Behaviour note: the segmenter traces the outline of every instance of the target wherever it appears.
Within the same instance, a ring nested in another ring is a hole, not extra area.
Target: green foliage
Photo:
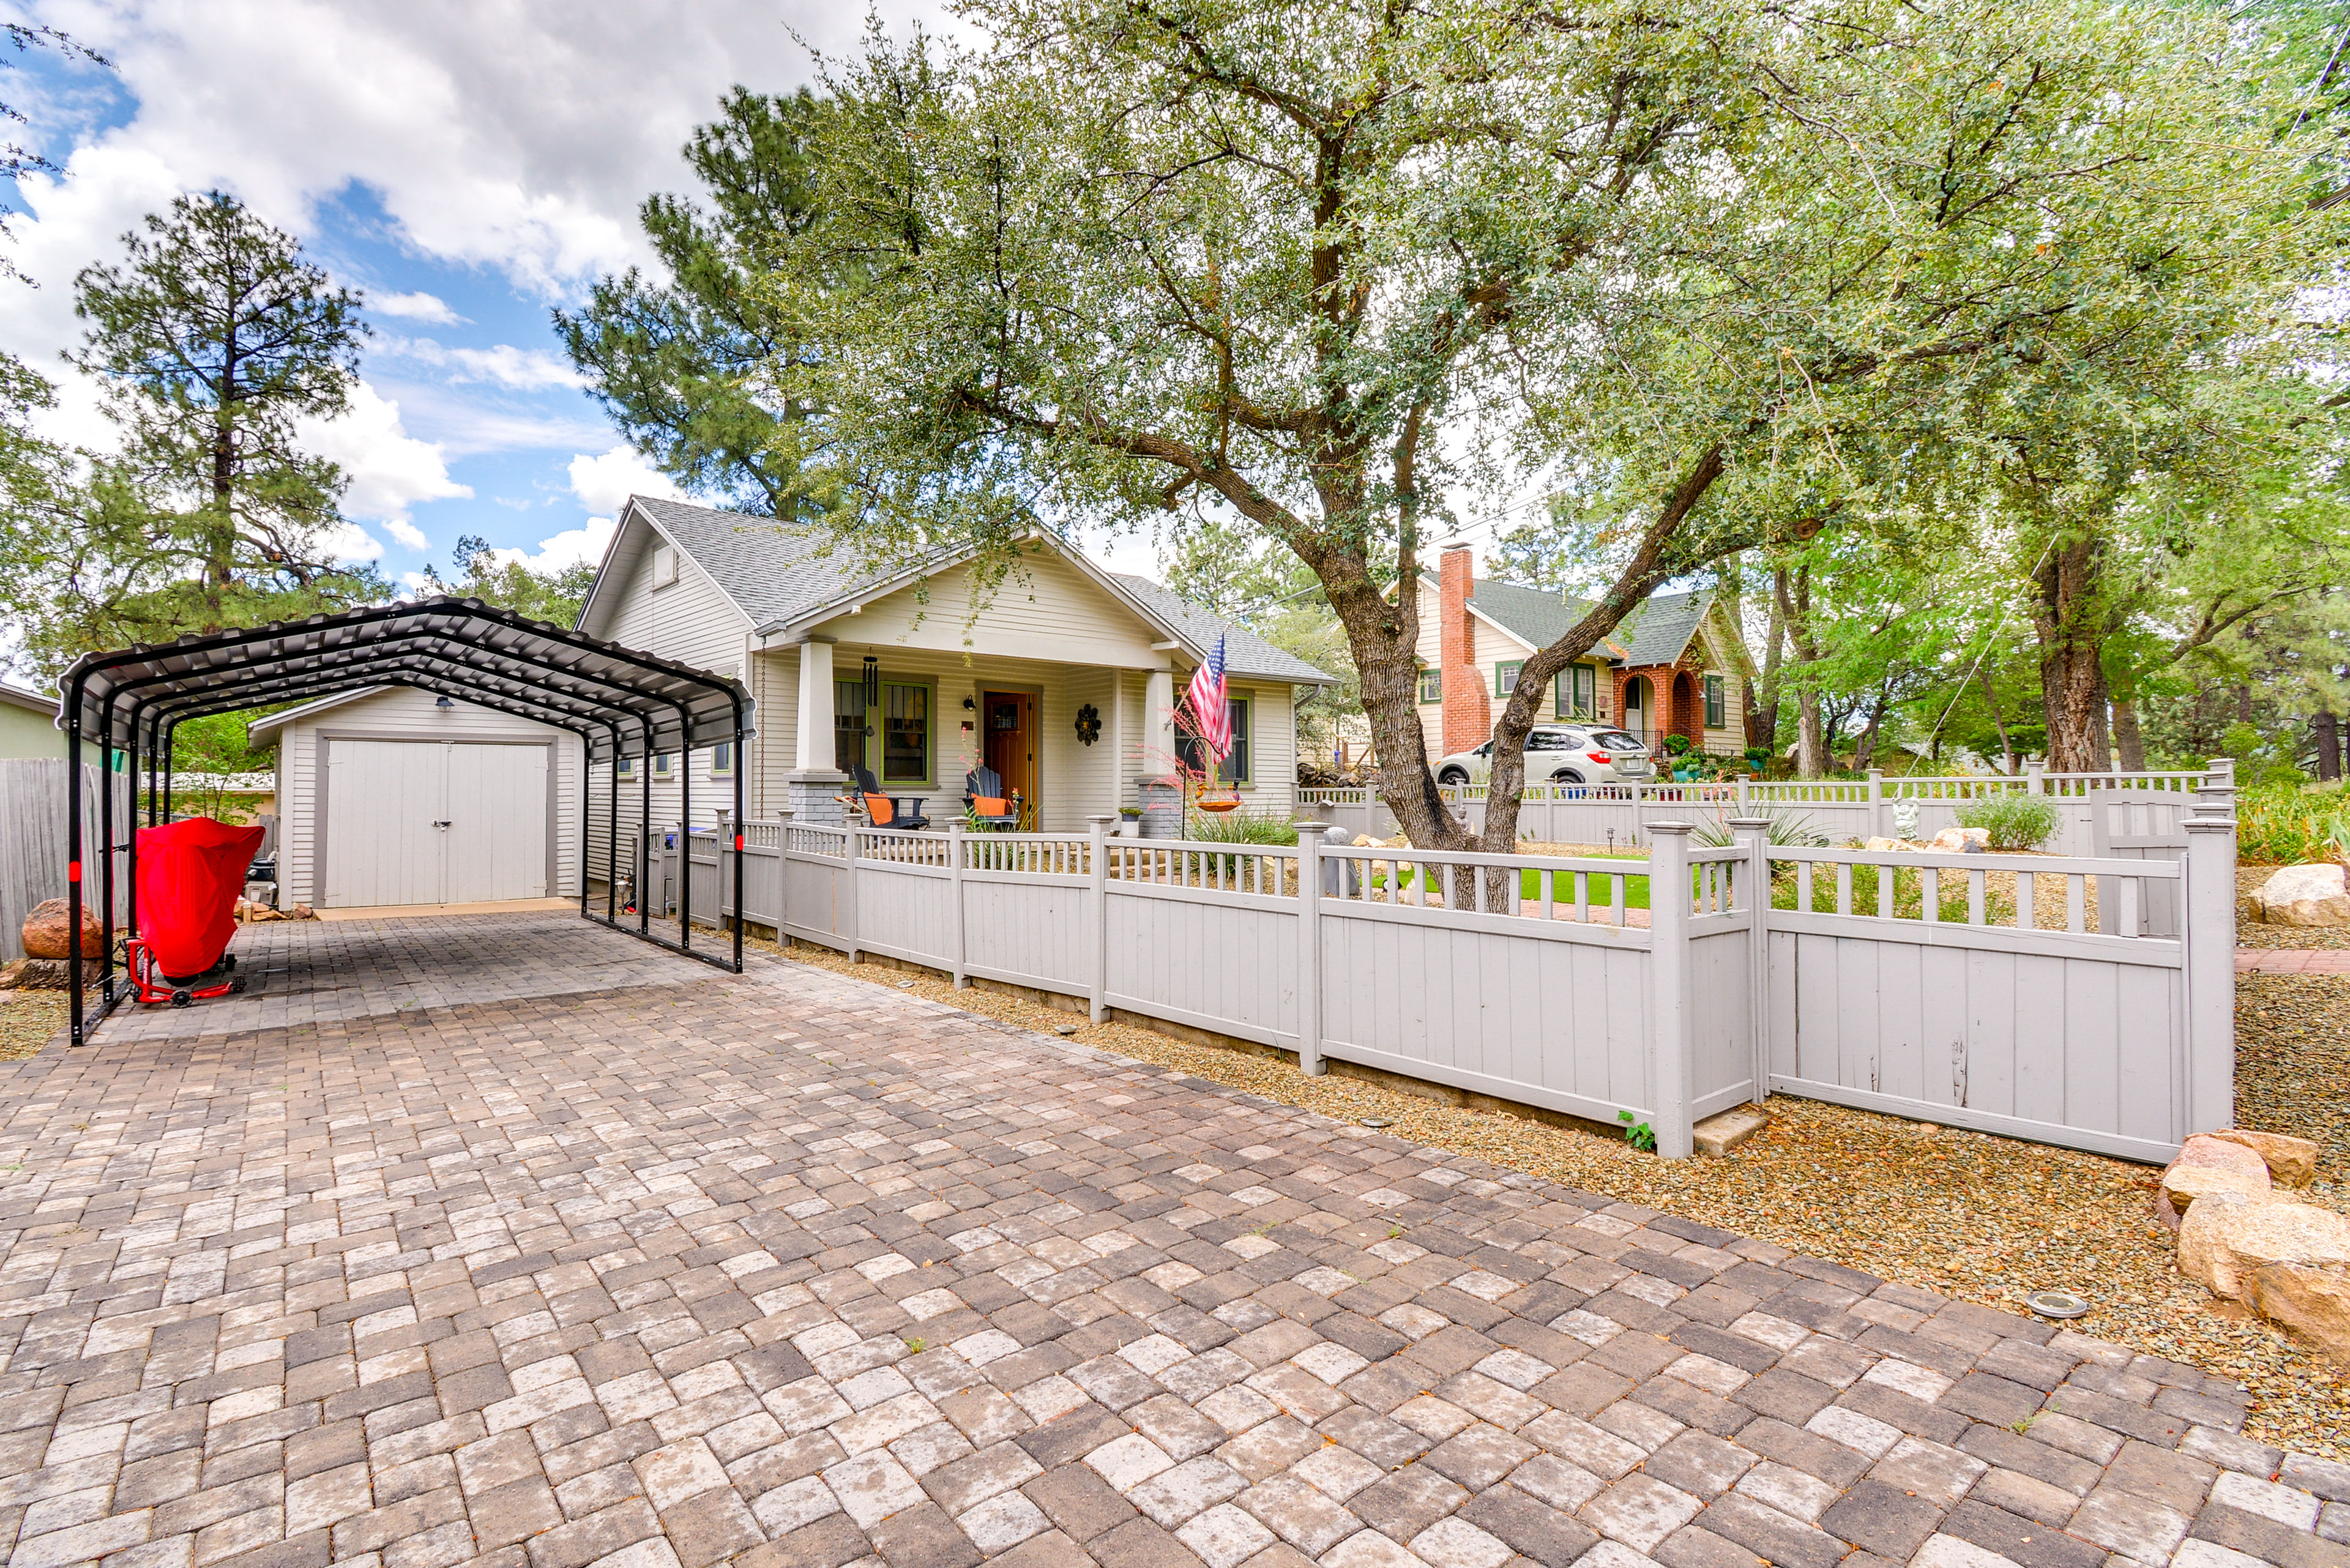
[[[1764,833],[1766,843],[1777,846],[1825,846],[1827,840],[1808,814],[1787,806],[1763,806],[1752,809],[1767,822]],[[1690,836],[1693,845],[1712,848],[1728,847],[1738,842],[1738,832],[1731,826],[1727,814],[1699,821]]]
[[[1275,647],[1336,678],[1329,686],[1304,691],[1295,709],[1300,758],[1327,760],[1338,738],[1341,717],[1360,711],[1361,688],[1346,633],[1313,573],[1289,551],[1267,546],[1260,535],[1223,519],[1206,517],[1192,522],[1177,534],[1172,550],[1162,556],[1162,573],[1168,587],[1189,600],[1244,627]]]
[[[1668,754],[1677,759],[1686,756],[1690,749],[1690,742],[1687,736],[1679,733],[1673,733],[1667,736],[1664,742],[1664,748]]]
[[[125,238],[126,264],[90,265],[76,279],[76,310],[89,325],[74,362],[102,381],[124,444],[119,455],[93,460],[88,485],[57,504],[43,524],[11,537],[11,567],[25,592],[15,606],[24,642],[37,662],[54,670],[84,650],[331,610],[382,597],[388,587],[376,570],[337,561],[345,477],[334,463],[300,451],[296,427],[345,411],[366,329],[359,316],[359,298],[303,256],[294,238],[256,220],[233,197],[217,192],[181,198]]]
[[[2031,851],[2039,849],[2058,830],[2062,815],[2054,802],[2045,795],[2018,794],[1988,795],[1963,803],[1955,815],[1961,826],[1981,828],[1987,832],[1991,848],[2001,851]]]
[[[254,750],[248,743],[248,724],[285,704],[247,711],[215,714],[182,721],[173,730],[171,748],[174,780],[173,803],[181,815],[202,815],[223,818],[229,810],[227,793],[218,786],[218,781],[229,775],[272,773],[276,763],[272,749]],[[210,775],[210,784],[197,784],[190,775]]]
[[[1225,813],[1194,811],[1190,814],[1186,827],[1186,837],[1194,842],[1266,846],[1295,845],[1299,841],[1296,826],[1277,815],[1240,810]]]
[[[2284,784],[2258,784],[2240,791],[2237,797],[2238,856],[2246,863],[2270,865],[2301,864],[2324,859],[2342,819],[2345,795],[2341,784],[2314,789]]]
[[[1618,1120],[1625,1125],[1626,1142],[1636,1149],[1653,1152],[1658,1144],[1651,1125],[1646,1122],[1635,1122],[1633,1113],[1629,1111],[1618,1111]]]
[[[636,269],[600,280],[579,312],[554,311],[554,324],[570,357],[616,423],[658,466],[687,487],[755,514],[794,518],[822,504],[804,485],[785,425],[805,417],[807,408],[775,391],[767,371],[799,358],[788,318],[759,282],[817,217],[807,158],[809,138],[829,107],[805,89],[789,96],[760,95],[737,86],[723,102],[723,118],[697,128],[683,151],[708,203],[664,193],[649,199],[639,213],[644,232],[669,278],[650,279]]]
[[[1572,659],[1658,585],[1744,547],[1798,544],[1861,498],[1889,494],[1926,516],[1935,475],[1988,465],[1987,428],[2030,449],[2032,404],[2084,386],[2080,406],[2166,382],[2189,360],[2290,359],[2307,341],[2233,341],[2308,284],[2339,219],[2316,213],[2277,223],[2306,182],[2282,95],[2241,71],[2221,18],[2146,1],[2097,11],[2022,0],[1863,0],[1825,12],[1606,0],[1564,25],[1498,0],[1417,8],[1287,0],[1192,10],[1161,26],[1119,0],[972,0],[957,16],[977,44],[965,51],[874,35],[826,80],[838,109],[810,131],[815,222],[780,254],[769,286],[806,349],[776,359],[775,384],[824,415],[793,438],[843,497],[842,533],[907,553],[951,543],[1001,559],[1042,515],[1139,524],[1180,510],[1236,518],[1312,568],[1347,633],[1391,801],[1409,831],[1432,844],[1463,838],[1413,773],[1426,762],[1412,681],[1421,628],[1389,585],[1416,583],[1430,532],[1533,472],[1564,472],[1556,553],[1593,566],[1601,606],[1540,658]],[[1538,669],[1506,708],[1489,839],[1512,844],[1520,727],[1545,683]]]

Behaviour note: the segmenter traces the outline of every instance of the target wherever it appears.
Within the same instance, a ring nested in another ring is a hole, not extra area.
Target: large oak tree
[[[2158,5],[2080,6],[2028,0],[1864,0],[1822,8],[1679,0],[1453,0],[1429,7],[1333,0],[966,0],[958,12],[984,42],[969,51],[875,36],[826,82],[838,104],[810,147],[817,216],[768,281],[806,354],[774,367],[777,386],[822,413],[789,435],[845,501],[837,524],[875,550],[956,542],[1007,553],[1035,520],[1139,519],[1188,505],[1245,520],[1311,567],[1348,636],[1389,804],[1423,847],[1513,847],[1524,738],[1551,679],[1659,586],[1738,548],[1804,535],[1837,504],[1841,445],[1898,431],[1904,450],[1930,451],[2016,366],[2088,361],[2255,243],[2296,176],[2272,109],[2230,76],[2224,35]],[[1446,813],[1428,768],[1416,710],[1417,582],[1428,539],[1473,504],[1538,481],[1621,500],[1592,541],[1607,570],[1590,613],[1526,662],[1500,721],[1482,839]]]

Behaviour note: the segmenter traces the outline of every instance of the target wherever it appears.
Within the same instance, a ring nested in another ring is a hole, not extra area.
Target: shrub
[[[1667,735],[1663,743],[1665,751],[1672,756],[1678,758],[1687,753],[1691,746],[1688,736],[1677,733]]]
[[[1827,844],[1826,836],[1816,829],[1808,815],[1792,809],[1766,807],[1759,809],[1769,824],[1765,830],[1766,842],[1774,846],[1822,847]],[[1736,834],[1724,815],[1699,822],[1690,838],[1700,847],[1727,847],[1736,842]]]
[[[2339,784],[2314,789],[2263,784],[2240,791],[2237,799],[2239,858],[2257,864],[2295,864],[2326,859],[2334,826],[2343,815],[2345,795]]]
[[[1962,805],[1956,815],[1960,826],[1986,830],[1991,849],[2005,851],[2038,850],[2057,830],[2062,817],[2054,802],[2044,795],[2012,794],[1976,799]]]
[[[1266,846],[1295,845],[1299,841],[1295,826],[1275,815],[1241,811],[1221,814],[1194,811],[1190,816],[1186,836],[1194,842],[1221,843]]]

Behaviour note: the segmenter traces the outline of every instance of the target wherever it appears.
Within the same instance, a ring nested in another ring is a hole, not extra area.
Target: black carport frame
[[[142,755],[148,762],[148,824],[170,819],[172,738],[180,722],[210,714],[391,685],[405,685],[523,717],[573,733],[580,739],[580,917],[706,962],[742,972],[745,742],[754,732],[752,699],[738,681],[463,597],[436,597],[85,656],[66,674],[58,723],[68,734],[69,929],[80,930],[85,891],[81,749],[86,737],[98,742],[101,760],[99,887],[102,936],[95,1017],[84,1006],[81,962],[71,964],[71,1041],[76,1046],[132,988],[115,984],[116,856],[128,888],[125,935],[137,935],[137,785]],[[730,958],[691,949],[691,752],[723,743],[733,745],[733,909]],[[650,854],[651,756],[681,753],[679,940],[652,934],[646,887]],[[638,917],[634,930],[621,923],[617,907],[619,763],[639,758],[640,818],[631,875]],[[606,911],[592,914],[588,896],[588,768],[599,763],[609,768]],[[124,841],[116,843],[112,762],[119,742],[130,789]]]

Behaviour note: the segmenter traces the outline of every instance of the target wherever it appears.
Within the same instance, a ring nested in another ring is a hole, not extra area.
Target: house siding
[[[434,693],[397,686],[285,724],[278,730],[276,780],[280,813],[280,885],[289,890],[288,901],[320,902],[325,890],[317,883],[321,835],[317,818],[318,742],[321,736],[412,741],[422,739],[553,741],[555,763],[556,897],[577,897],[580,877],[578,804],[581,755],[577,736],[535,722],[456,700],[449,709],[439,708]]]
[[[930,648],[987,658],[1032,659],[1042,645],[1052,648],[1057,662],[1102,668],[1164,666],[1167,655],[1152,649],[1156,630],[1073,565],[1056,554],[1026,559],[992,589],[974,582],[969,567],[957,567],[871,601],[860,612],[836,617],[820,628],[848,647],[882,653],[889,648]]]

